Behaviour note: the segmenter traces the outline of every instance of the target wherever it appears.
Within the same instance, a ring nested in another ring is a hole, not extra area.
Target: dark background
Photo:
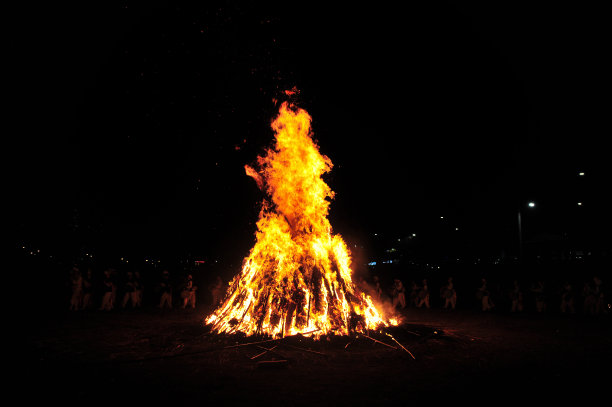
[[[18,188],[8,197],[16,208],[7,214],[16,223],[15,248],[66,263],[94,258],[102,265],[118,264],[122,258],[141,263],[145,258],[169,264],[199,259],[209,264],[219,262],[233,275],[252,245],[262,194],[243,170],[274,141],[270,125],[286,89],[299,88],[298,104],[312,114],[314,138],[335,165],[326,180],[336,193],[329,216],[335,231],[345,237],[359,266],[384,257],[391,245],[403,244],[404,259],[439,262],[455,258],[513,259],[518,255],[517,212],[523,210],[524,238],[535,256],[533,241],[563,241],[560,257],[579,252],[609,260],[610,232],[607,137],[611,134],[604,116],[604,98],[609,95],[605,14],[594,6],[508,2],[414,4],[398,6],[390,2],[330,4],[257,2],[135,2],[121,1],[66,5],[44,4],[9,11],[13,74],[10,117],[18,122],[6,137],[17,142],[9,160],[8,176]],[[533,211],[526,207],[527,201],[537,202]]]

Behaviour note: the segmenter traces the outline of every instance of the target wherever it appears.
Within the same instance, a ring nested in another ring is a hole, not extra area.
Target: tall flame
[[[218,333],[241,331],[247,335],[260,334],[276,337],[300,333],[305,334],[312,333],[316,336],[329,333],[348,334],[350,329],[373,329],[387,324],[368,296],[357,291],[351,277],[349,250],[341,237],[334,234],[327,218],[330,201],[335,195],[321,177],[332,169],[332,161],[320,153],[318,147],[311,137],[311,116],[305,111],[286,102],[281,105],[278,116],[270,125],[275,133],[276,144],[264,157],[258,157],[258,170],[245,166],[247,174],[253,178],[270,199],[264,201],[257,224],[256,243],[243,263],[242,271],[231,282],[222,305],[204,320]]]

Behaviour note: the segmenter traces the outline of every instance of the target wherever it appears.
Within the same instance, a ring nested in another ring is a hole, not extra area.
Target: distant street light
[[[523,247],[522,226],[522,221],[521,210],[519,207],[518,216],[518,224],[519,246],[519,259],[522,263],[523,257]],[[534,208],[536,205],[534,204],[536,203],[531,201],[526,205],[530,208]]]

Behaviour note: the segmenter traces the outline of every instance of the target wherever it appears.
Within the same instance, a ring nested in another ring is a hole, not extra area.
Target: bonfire
[[[222,304],[204,320],[217,333],[241,332],[248,336],[257,335],[278,338],[296,334],[311,335],[316,338],[326,334],[348,335],[352,331],[360,332],[385,327],[396,322],[384,318],[370,297],[356,287],[352,280],[350,251],[340,235],[332,233],[332,228],[327,218],[330,202],[335,194],[321,177],[332,169],[332,161],[326,156],[322,155],[312,137],[310,115],[304,110],[284,101],[271,125],[275,135],[275,145],[258,158],[256,167],[245,166],[246,174],[253,178],[265,195],[257,224],[256,241],[248,256],[244,259],[241,272],[230,282]]]

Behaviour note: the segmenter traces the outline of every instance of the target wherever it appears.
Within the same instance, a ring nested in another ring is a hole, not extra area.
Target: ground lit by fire
[[[243,263],[242,272],[231,281],[223,304],[204,320],[215,331],[221,333],[242,332],[247,335],[260,334],[274,337],[298,334],[318,336],[329,333],[346,335],[352,330],[359,331],[397,324],[396,319],[385,317],[374,304],[371,297],[359,291],[352,280],[350,252],[340,235],[332,233],[332,228],[327,218],[330,201],[335,195],[321,177],[332,169],[332,161],[321,153],[312,138],[310,114],[284,101],[272,125],[275,135],[275,145],[263,156],[258,158],[257,169],[245,165],[247,175],[251,176],[266,195],[257,224],[256,243]]]

